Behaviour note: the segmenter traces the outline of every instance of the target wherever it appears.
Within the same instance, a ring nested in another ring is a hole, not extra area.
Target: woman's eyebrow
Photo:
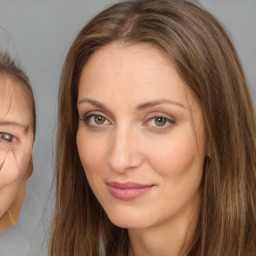
[[[106,106],[103,104],[97,101],[87,98],[82,98],[84,99],[79,100],[77,104],[77,106],[83,103],[89,103],[94,106],[97,107],[106,109]]]
[[[30,128],[28,127],[30,126],[26,125],[13,121],[0,121],[0,126],[13,126],[20,127],[26,131]]]
[[[183,104],[178,102],[167,99],[160,99],[158,100],[152,101],[141,104],[136,107],[137,110],[142,110],[146,108],[153,107],[157,105],[163,104],[168,103],[166,104],[171,104],[181,107],[185,109],[187,109]]]
[[[146,108],[153,107],[157,105],[164,104],[172,104],[181,107],[185,109],[187,109],[183,104],[178,102],[167,99],[158,99],[160,100],[151,101],[141,104],[136,107],[137,110],[142,110]],[[84,99],[79,100],[77,104],[78,105],[79,105],[83,103],[89,103],[94,106],[97,107],[105,109],[107,109],[107,107],[103,104],[95,100],[94,100],[87,98],[82,98]]]

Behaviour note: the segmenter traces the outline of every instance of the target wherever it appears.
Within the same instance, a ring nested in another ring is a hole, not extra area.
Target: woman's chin
[[[121,228],[132,229],[138,229],[145,228],[147,225],[145,218],[140,217],[133,214],[125,213],[116,214],[110,213],[112,214],[108,214],[108,217],[113,224]]]

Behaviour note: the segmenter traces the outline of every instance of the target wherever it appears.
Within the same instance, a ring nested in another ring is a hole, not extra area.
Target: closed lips
[[[155,186],[151,184],[149,185],[140,184],[136,183],[132,183],[128,182],[129,183],[108,182],[110,183],[107,183],[110,194],[116,198],[122,200],[131,200],[141,196],[142,195],[153,188]]]

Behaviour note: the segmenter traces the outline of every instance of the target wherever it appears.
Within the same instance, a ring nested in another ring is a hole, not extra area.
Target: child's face
[[[15,199],[20,189],[25,177],[27,169],[31,156],[33,144],[34,136],[32,125],[32,112],[29,108],[23,91],[20,85],[16,81],[0,76],[0,122],[0,217],[2,217],[9,208]]]

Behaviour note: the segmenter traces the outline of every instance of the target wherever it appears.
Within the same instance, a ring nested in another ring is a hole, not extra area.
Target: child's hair
[[[0,77],[10,79],[18,85],[20,86],[20,88],[31,111],[32,117],[32,126],[34,134],[35,134],[36,126],[36,114],[35,103],[32,88],[29,79],[25,73],[15,62],[6,51],[2,51],[4,52],[0,52]]]

